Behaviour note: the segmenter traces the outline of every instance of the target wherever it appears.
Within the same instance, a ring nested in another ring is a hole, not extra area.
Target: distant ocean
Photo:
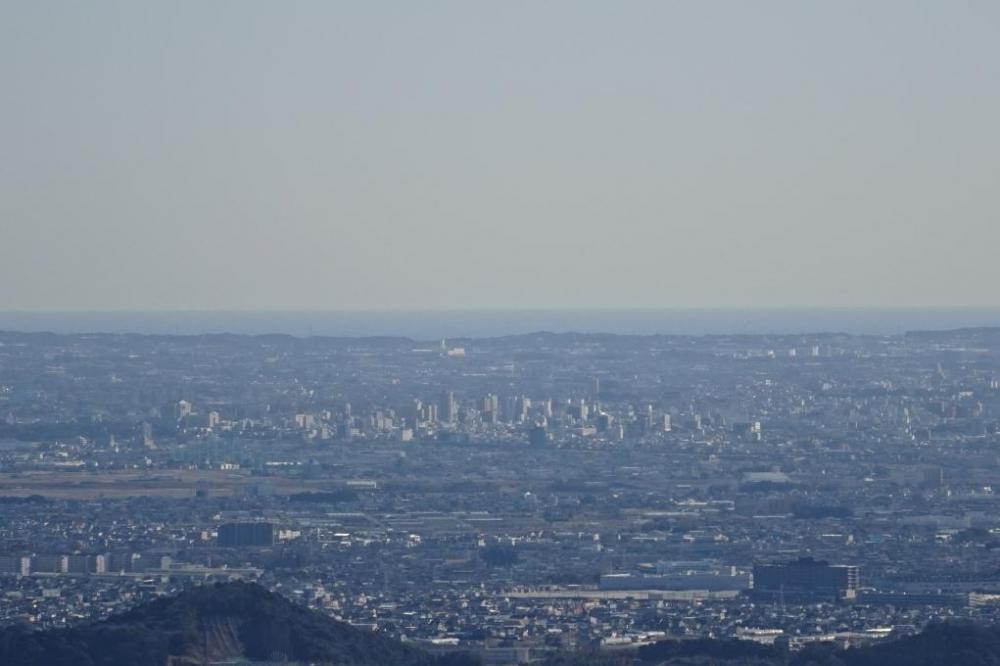
[[[892,335],[914,330],[941,330],[966,327],[1000,326],[1000,308],[815,308],[759,309],[487,310],[423,311],[285,311],[71,312],[0,312],[0,331],[75,333],[124,333],[190,335],[208,333],[264,334],[276,333],[297,336],[400,336],[420,340],[468,337],[490,337],[542,331],[631,334],[784,334],[838,332],[855,334]]]

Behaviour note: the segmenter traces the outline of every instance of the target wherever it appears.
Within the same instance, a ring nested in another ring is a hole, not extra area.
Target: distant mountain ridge
[[[718,334],[795,334],[837,331],[868,335],[889,335],[912,331],[1000,326],[1000,307],[786,307],[730,308],[684,307],[676,308],[571,308],[537,309],[305,311],[75,311],[0,311],[0,330],[92,333],[96,332],[186,335],[209,333],[269,334],[281,333],[302,337],[320,336],[364,338],[370,336],[401,336],[417,340],[438,340],[442,338],[488,338],[542,331],[693,335]]]
[[[292,348],[330,347],[339,349],[359,346],[375,349],[436,351],[443,339],[450,346],[477,345],[488,347],[530,343],[547,345],[592,344],[628,345],[697,340],[715,341],[724,340],[736,341],[763,340],[801,345],[805,339],[815,342],[833,343],[854,340],[894,340],[925,343],[950,341],[957,336],[982,344],[1000,345],[1000,325],[934,329],[908,329],[891,333],[861,332],[835,329],[797,332],[738,331],[689,333],[681,332],[635,332],[557,331],[542,329],[508,334],[488,335],[453,335],[436,338],[399,335],[354,335],[234,332],[166,333],[104,331],[100,332],[72,332],[24,331],[0,326],[0,344],[44,343],[53,344],[69,341],[83,341],[93,344],[127,341],[163,342],[215,346],[242,344],[259,345],[263,343]]]

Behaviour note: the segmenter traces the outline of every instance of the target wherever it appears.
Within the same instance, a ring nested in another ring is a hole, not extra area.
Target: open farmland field
[[[0,495],[15,497],[39,495],[55,499],[91,500],[105,498],[137,497],[141,496],[171,498],[193,497],[198,488],[206,488],[212,496],[226,496],[236,494],[266,484],[273,492],[286,494],[311,489],[322,489],[322,482],[305,483],[301,480],[277,476],[261,477],[242,471],[184,470],[161,470],[154,472],[125,470],[94,473],[86,471],[69,472],[63,471],[39,471],[0,474]]]

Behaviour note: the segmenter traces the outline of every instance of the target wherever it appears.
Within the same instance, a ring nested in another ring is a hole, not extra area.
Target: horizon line
[[[869,310],[901,311],[906,310],[1000,310],[1000,304],[990,305],[954,305],[930,304],[924,305],[726,305],[696,306],[690,305],[668,306],[518,307],[388,308],[169,308],[158,309],[129,308],[59,309],[10,309],[0,308],[0,315],[10,314],[25,315],[48,314],[192,314],[229,313],[233,314],[278,313],[294,314],[309,313],[377,314],[384,313],[402,314],[407,313],[494,313],[517,312],[659,312],[682,311],[783,311],[826,310],[830,311]]]

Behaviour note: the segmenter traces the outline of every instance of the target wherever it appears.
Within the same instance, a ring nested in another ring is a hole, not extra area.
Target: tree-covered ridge
[[[170,598],[159,599],[100,622],[71,628],[39,631],[16,627],[0,630],[0,664],[7,666],[78,666],[191,665],[236,657],[249,659],[343,666],[473,666],[480,660],[459,652],[439,657],[376,633],[361,630],[294,603],[253,583],[228,583],[197,587]],[[547,666],[812,666],[1000,666],[1000,628],[967,622],[931,624],[917,635],[861,648],[840,649],[831,644],[814,644],[794,653],[785,648],[735,640],[666,640],[631,651],[560,654],[545,662]]]
[[[816,643],[794,653],[780,646],[766,646],[748,641],[700,639],[694,640],[667,640],[643,647],[632,653],[595,652],[559,655],[547,661],[544,666],[851,666],[1000,666],[1000,628],[968,622],[949,622],[930,625],[919,634],[865,647],[842,649],[828,643]]]
[[[138,664],[200,664],[207,660],[241,657],[254,660],[286,660],[314,664],[362,666],[390,664],[402,666],[438,666],[446,661],[387,637],[359,629],[293,603],[253,583],[227,583],[194,588],[175,597],[156,600],[104,621],[79,627],[38,632],[15,627],[0,632],[0,664],[7,666],[132,666]],[[447,664],[478,663],[474,660],[448,657]]]

